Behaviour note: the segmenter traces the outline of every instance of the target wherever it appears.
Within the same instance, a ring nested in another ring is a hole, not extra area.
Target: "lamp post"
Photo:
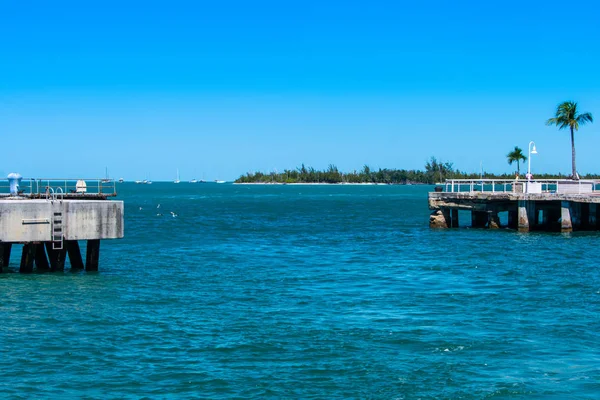
[[[530,170],[531,162],[531,154],[537,154],[536,146],[535,145],[534,141],[530,141],[528,147],[528,152],[529,150],[528,157],[528,166],[527,181],[527,185],[526,192],[529,193],[529,184],[531,180],[531,168]]]

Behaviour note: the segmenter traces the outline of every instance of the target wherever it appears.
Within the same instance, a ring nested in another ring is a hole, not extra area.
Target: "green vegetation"
[[[572,101],[567,101],[558,105],[555,113],[555,117],[547,120],[545,125],[556,125],[561,130],[566,128],[570,128],[572,157],[572,179],[579,179],[576,168],[576,155],[574,141],[574,131],[579,130],[579,125],[583,125],[588,122],[592,123],[593,119],[592,114],[588,112],[580,114],[577,109],[577,103]]]
[[[266,183],[291,184],[295,183],[362,184],[432,184],[450,179],[477,179],[481,177],[488,179],[501,179],[510,180],[514,179],[514,174],[506,174],[470,173],[455,170],[451,162],[438,161],[434,156],[426,162],[424,170],[384,169],[373,170],[365,164],[360,172],[354,171],[346,173],[339,171],[337,167],[331,163],[325,171],[317,170],[311,167],[306,168],[304,164],[294,170],[285,170],[281,173],[274,172],[268,173],[257,172],[244,175],[237,179],[235,183]],[[588,112],[580,114],[577,109],[577,102],[567,101],[558,105],[554,117],[547,120],[546,125],[555,125],[560,129],[570,128],[571,137],[572,159],[572,174],[568,176],[561,174],[537,174],[535,178],[540,179],[579,179],[576,168],[576,160],[574,140],[574,132],[578,130],[580,125],[593,122],[592,114]],[[513,150],[506,155],[509,166],[517,162],[517,173],[520,174],[520,162],[528,160],[521,148],[515,146]],[[589,174],[582,177],[588,179],[600,179],[600,175],[594,174]]]
[[[273,172],[269,173],[257,172],[244,175],[237,179],[235,183],[275,183],[282,184],[305,183],[320,183],[339,184],[343,183],[384,184],[432,184],[450,179],[476,179],[481,177],[480,173],[468,173],[453,169],[453,163],[439,161],[433,156],[425,165],[425,170],[385,169],[372,170],[366,164],[361,171],[355,171],[347,173],[340,172],[336,166],[332,164],[325,170],[321,171],[304,165],[294,170],[285,170],[280,173]],[[483,177],[487,179],[514,179],[514,174],[503,174],[499,175],[483,173]],[[564,179],[568,176],[561,174],[544,174],[535,176],[539,179]],[[589,175],[585,178],[599,178],[599,175]]]
[[[508,164],[511,165],[515,162],[517,163],[517,174],[520,175],[520,161],[526,162],[527,158],[524,154],[523,155],[522,149],[517,146],[515,146],[514,150],[508,153],[507,158],[508,160]]]

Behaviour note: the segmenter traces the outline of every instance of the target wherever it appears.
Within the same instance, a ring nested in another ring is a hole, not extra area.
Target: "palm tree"
[[[517,162],[517,174],[520,175],[520,161],[526,162],[527,158],[524,154],[523,155],[522,149],[517,146],[515,146],[514,150],[510,152],[507,154],[508,164],[512,165],[513,162]]]
[[[592,114],[588,112],[579,114],[577,108],[577,103],[572,101],[567,101],[558,105],[556,110],[555,117],[547,120],[545,125],[556,125],[560,129],[570,128],[572,152],[572,179],[579,179],[576,169],[576,155],[574,141],[574,132],[578,130],[580,124],[583,125],[588,122],[592,123],[593,119]]]

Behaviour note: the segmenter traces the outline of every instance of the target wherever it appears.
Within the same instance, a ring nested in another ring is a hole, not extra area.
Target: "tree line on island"
[[[293,170],[285,170],[281,172],[274,172],[266,173],[260,172],[248,173],[238,178],[235,182],[240,183],[290,184],[301,183],[346,184],[433,184],[450,179],[478,179],[482,177],[486,179],[515,179],[515,174],[468,173],[453,168],[453,163],[440,161],[433,157],[426,163],[423,170],[390,169],[386,168],[372,169],[366,164],[360,171],[342,172],[335,165],[331,164],[324,170],[318,170],[312,167],[302,166]],[[566,179],[571,176],[563,174],[537,174],[536,179]],[[587,175],[583,178],[598,179],[600,175]]]
[[[285,170],[281,172],[261,173],[263,172],[248,173],[237,179],[236,183],[274,183],[282,184],[305,183],[352,184],[432,184],[450,179],[477,179],[483,177],[487,179],[515,179],[515,174],[491,174],[482,172],[478,173],[467,173],[453,168],[453,163],[440,161],[434,157],[425,163],[424,170],[388,169],[388,168],[373,170],[367,165],[363,165],[362,171],[342,172],[332,163],[326,170],[317,170],[311,167],[302,166],[293,170]],[[536,174],[537,179],[580,179],[576,169],[576,156],[574,140],[574,132],[578,131],[580,125],[593,122],[592,114],[588,112],[579,113],[576,102],[567,101],[558,105],[554,117],[547,120],[545,125],[556,125],[560,130],[569,128],[571,139],[571,148],[572,170],[571,175],[555,174]],[[520,161],[526,162],[527,158],[519,147],[515,146],[513,150],[506,155],[509,166],[517,162],[517,175],[520,175]],[[589,174],[582,177],[589,179],[599,179],[600,175],[594,174]]]

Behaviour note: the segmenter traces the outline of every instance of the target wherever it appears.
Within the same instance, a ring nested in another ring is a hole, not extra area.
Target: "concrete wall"
[[[25,200],[0,200],[0,241],[7,242],[24,242],[47,241],[51,240],[51,221],[55,212],[61,212],[63,232],[66,240],[111,239],[122,238],[124,233],[123,214],[123,201],[95,200],[66,200],[62,201],[34,200],[27,199]]]
[[[63,228],[66,240],[108,239],[122,238],[124,234],[123,211],[123,201],[91,201],[87,200],[79,201],[73,201],[65,201],[65,214],[66,216]]]

